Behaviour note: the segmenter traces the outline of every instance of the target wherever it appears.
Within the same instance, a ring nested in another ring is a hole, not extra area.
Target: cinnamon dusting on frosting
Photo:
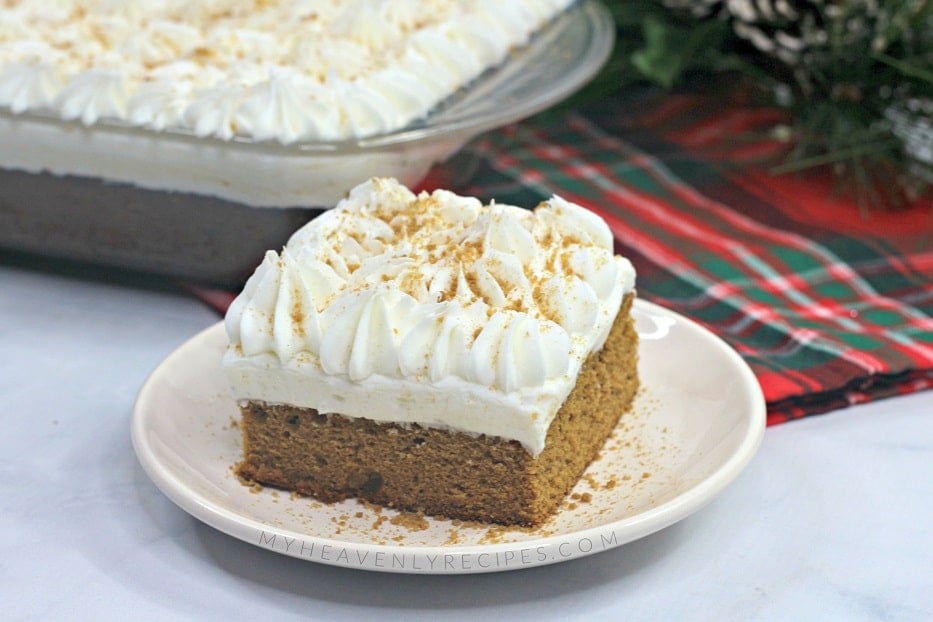
[[[603,345],[625,295],[634,289],[634,271],[627,260],[613,255],[611,234],[606,224],[590,212],[556,196],[531,210],[464,197],[443,190],[415,194],[394,180],[375,178],[354,188],[345,200],[295,233],[280,254],[270,252],[230,308],[225,321],[231,345],[224,364],[256,379],[247,397],[275,402],[277,393],[268,391],[264,374],[279,365],[293,371],[296,385],[285,388],[290,404],[307,391],[317,407],[333,384],[344,394],[372,376],[391,394],[413,394],[437,383],[449,387],[457,402],[444,402],[449,416],[478,395],[508,407],[495,435],[519,439],[534,452],[540,448],[540,434],[569,391],[584,360]],[[337,412],[366,417],[366,408],[356,415],[351,405],[341,400]],[[406,401],[404,411],[414,418],[421,409]]]
[[[506,58],[511,49],[527,42],[532,33],[570,4],[570,0],[500,0],[494,4],[469,0],[366,0],[355,2],[327,0],[231,2],[227,0],[122,0],[116,3],[88,0],[27,0],[9,3],[0,15],[0,105],[18,114],[24,111],[50,113],[90,125],[111,120],[161,131],[168,128],[229,140],[236,136],[284,143],[344,140],[394,131],[429,113],[440,102]]]

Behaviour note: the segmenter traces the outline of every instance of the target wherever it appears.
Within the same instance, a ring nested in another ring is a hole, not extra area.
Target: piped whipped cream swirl
[[[0,107],[15,113],[39,111],[90,125],[103,121],[117,121],[155,130],[177,129],[228,140],[236,136],[289,143],[357,138],[397,130],[426,115],[436,105],[489,68],[502,62],[511,49],[526,42],[533,32],[572,2],[568,0],[169,0],[147,0],[13,0],[0,13]]]
[[[572,388],[585,358],[602,347],[626,293],[634,289],[635,272],[628,260],[613,254],[613,240],[606,223],[592,212],[555,196],[531,211],[503,204],[487,204],[443,190],[416,195],[393,179],[373,179],[354,188],[345,200],[295,233],[279,254],[270,250],[229,309],[225,321],[230,344],[223,362],[238,398],[290,404],[350,416],[436,427],[518,440],[534,455],[542,451],[548,426]]]

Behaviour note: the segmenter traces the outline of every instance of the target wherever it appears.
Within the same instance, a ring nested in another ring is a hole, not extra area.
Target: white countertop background
[[[181,294],[0,265],[0,603],[0,620],[357,620],[381,618],[415,620],[870,620],[933,621],[933,391],[885,400],[770,428],[751,465],[714,502],[672,527],[605,553],[557,565],[486,575],[448,576],[394,575],[331,567],[280,555],[231,538],[191,518],[159,492],[140,468],[130,443],[130,417],[136,393],[152,369],[175,348],[219,317],[195,299]]]

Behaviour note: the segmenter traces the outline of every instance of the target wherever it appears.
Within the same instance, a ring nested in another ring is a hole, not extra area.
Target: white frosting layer
[[[442,428],[517,440],[536,456],[543,448],[548,427],[574,385],[585,358],[602,347],[626,293],[634,289],[635,271],[626,259],[613,255],[613,239],[606,223],[591,212],[555,196],[532,211],[495,203],[489,205],[442,190],[416,195],[393,179],[373,179],[356,187],[345,200],[295,233],[281,253],[269,252],[227,312],[226,327],[230,344],[223,363],[237,398],[310,407],[321,412]]]
[[[490,67],[502,62],[510,49],[523,43],[545,22],[570,4],[571,0],[271,0],[245,2],[230,0],[122,0],[21,0],[0,11],[0,105],[15,113],[40,110],[89,125],[110,119],[156,130],[171,128],[227,139],[237,136],[288,143],[358,138],[397,130],[426,115],[432,108]]]

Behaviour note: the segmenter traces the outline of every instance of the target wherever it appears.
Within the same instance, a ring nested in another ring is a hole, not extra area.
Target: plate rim
[[[133,407],[130,432],[133,448],[144,471],[157,488],[175,504],[194,518],[228,535],[261,548],[310,562],[362,570],[422,574],[468,574],[506,571],[547,565],[584,557],[621,546],[661,530],[688,517],[710,502],[742,472],[757,452],[763,438],[766,425],[766,404],[760,385],[745,360],[721,338],[694,320],[650,301],[636,299],[634,310],[666,316],[683,323],[712,343],[732,361],[741,377],[741,386],[749,392],[750,411],[741,419],[746,429],[732,453],[707,475],[670,499],[625,518],[568,532],[557,532],[534,539],[484,544],[416,545],[384,543],[355,542],[303,533],[273,525],[239,514],[194,492],[177,476],[161,463],[146,434],[149,395],[157,390],[162,375],[189,349],[195,348],[224,328],[221,320],[200,331],[175,348],[155,367],[141,386]],[[299,555],[287,550],[262,545],[256,538],[265,533],[348,550],[390,555],[403,553],[415,556],[474,554],[478,551],[496,553],[558,545],[573,540],[578,542],[612,533],[610,546],[588,551],[575,551],[570,555],[518,566],[444,570],[437,568],[404,569],[358,566]],[[621,528],[626,532],[621,538],[615,532]]]

